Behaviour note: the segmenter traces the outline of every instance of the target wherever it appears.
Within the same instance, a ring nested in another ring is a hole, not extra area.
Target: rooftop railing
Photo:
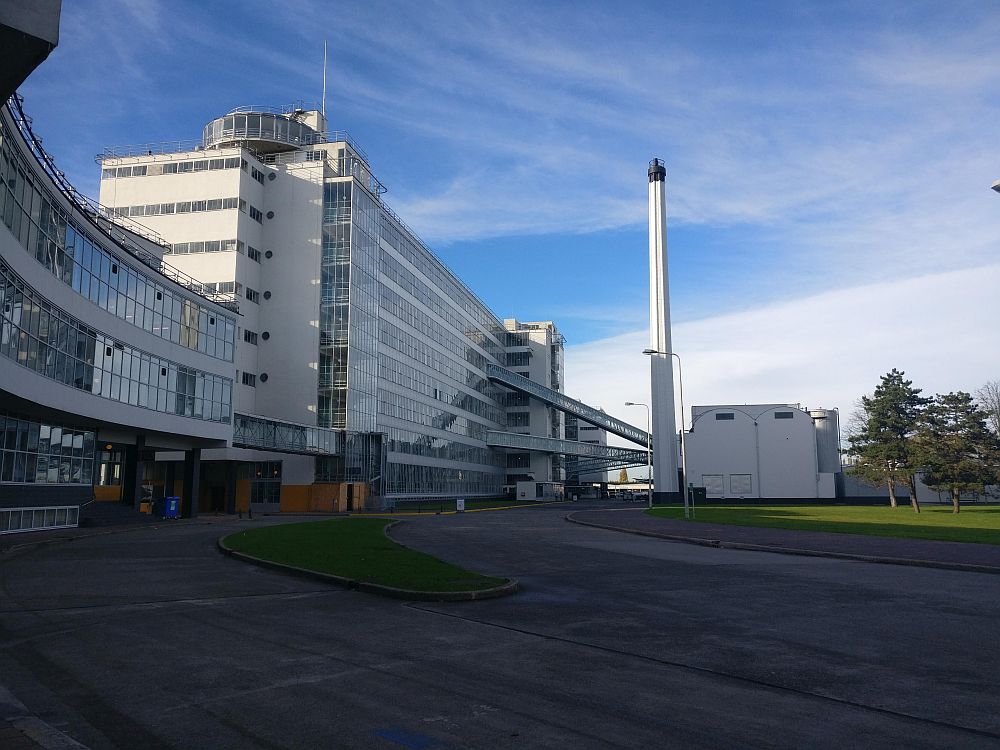
[[[106,236],[118,247],[145,265],[195,294],[203,298],[238,313],[238,299],[232,294],[206,293],[204,284],[168,264],[155,254],[145,249],[128,234],[134,234],[165,249],[170,247],[158,233],[126,217],[122,217],[109,208],[80,193],[68,180],[63,172],[57,168],[52,158],[42,146],[42,141],[31,128],[32,120],[23,110],[23,98],[16,93],[7,102],[8,110],[22,138],[37,162],[70,204],[96,228],[102,236]]]

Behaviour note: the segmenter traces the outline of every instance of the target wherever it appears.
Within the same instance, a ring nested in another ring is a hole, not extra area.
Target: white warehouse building
[[[686,459],[689,484],[706,487],[707,498],[806,499],[833,498],[837,496],[837,476],[840,471],[839,436],[839,414],[837,410],[805,409],[797,404],[737,405],[692,406],[692,430],[685,434]]]

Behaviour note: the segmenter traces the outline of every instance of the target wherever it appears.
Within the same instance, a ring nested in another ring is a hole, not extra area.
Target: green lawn
[[[1000,506],[975,505],[963,507],[960,514],[952,514],[950,506],[923,506],[921,514],[915,514],[907,503],[894,509],[882,506],[702,506],[695,508],[696,522],[720,523],[725,524],[858,534],[994,544],[1000,544]],[[683,508],[679,506],[660,506],[646,512],[654,516],[676,519],[683,519]]]
[[[377,584],[417,591],[461,591],[486,589],[503,584],[503,579],[482,576],[397,544],[385,536],[384,529],[390,521],[383,518],[337,518],[323,521],[278,525],[252,529],[225,537],[225,544],[233,550],[271,561]]]

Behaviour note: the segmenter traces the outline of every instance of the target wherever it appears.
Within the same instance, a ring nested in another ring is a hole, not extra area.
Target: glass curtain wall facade
[[[387,438],[386,495],[499,495],[503,489],[504,454],[485,446],[486,431],[500,427],[504,417],[497,390],[486,377],[482,367],[503,357],[502,326],[492,313],[446,270],[442,263],[394,216],[383,208],[380,219],[381,249],[378,263],[383,313],[379,322],[379,418]],[[429,465],[411,457],[438,459],[439,465]]]
[[[335,178],[325,183],[320,317],[319,426],[347,429],[345,457],[318,459],[318,481],[372,481],[379,495],[487,495],[502,492],[504,454],[485,446],[486,431],[500,427],[505,415],[496,390],[482,371],[487,362],[497,363],[504,355],[503,326],[375,196],[360,179]],[[341,148],[338,163],[345,159]]]
[[[92,484],[95,446],[95,432],[35,421],[0,412],[0,481],[13,483],[58,485],[63,484]]]
[[[55,199],[38,181],[16,148],[5,116],[0,141],[0,217],[27,252],[75,292],[125,321],[157,336],[230,363],[234,357],[235,319],[200,304],[196,297],[180,295],[106,249],[91,230],[73,222]]]
[[[324,189],[324,205],[322,238],[319,375],[318,412],[318,427],[347,429],[347,408],[350,286],[351,264],[351,199],[353,185],[351,181],[326,182]]]
[[[103,398],[156,411],[216,422],[230,423],[232,382],[229,378],[188,367],[124,344],[89,327],[48,301],[16,275],[4,261],[0,258],[0,354],[44,377]]]

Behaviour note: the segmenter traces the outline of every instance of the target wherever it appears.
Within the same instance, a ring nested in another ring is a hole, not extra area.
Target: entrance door
[[[353,512],[354,510],[353,483],[347,483],[347,512]]]
[[[98,466],[97,479],[94,490],[95,499],[100,502],[122,502],[122,489],[124,454],[123,449],[108,443],[98,455]]]

